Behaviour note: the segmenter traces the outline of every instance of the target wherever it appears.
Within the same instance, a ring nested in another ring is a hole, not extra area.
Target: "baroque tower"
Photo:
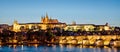
[[[13,29],[13,31],[17,31],[18,25],[19,25],[17,21],[18,20],[14,20]]]

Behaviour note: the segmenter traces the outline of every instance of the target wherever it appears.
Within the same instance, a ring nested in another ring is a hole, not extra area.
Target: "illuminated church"
[[[13,31],[18,32],[24,29],[24,30],[33,29],[33,28],[37,29],[41,28],[39,29],[46,30],[48,28],[56,28],[54,27],[63,28],[66,26],[66,23],[62,23],[60,22],[56,19],[50,19],[48,15],[47,16],[47,13],[45,17],[41,17],[41,22],[39,23],[18,23],[15,19],[13,26]]]

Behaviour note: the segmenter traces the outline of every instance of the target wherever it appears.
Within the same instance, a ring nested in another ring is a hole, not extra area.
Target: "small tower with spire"
[[[106,24],[104,25],[108,26],[110,25],[106,22]]]
[[[72,25],[76,25],[76,22],[74,21],[73,20]]]
[[[16,20],[14,20],[14,24],[18,24],[18,21]]]

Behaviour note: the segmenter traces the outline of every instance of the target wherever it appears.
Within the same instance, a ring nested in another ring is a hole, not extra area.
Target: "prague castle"
[[[57,19],[53,19],[49,18],[49,17],[46,13],[46,16],[42,17],[41,18],[41,22],[39,23],[18,23],[15,19],[13,26],[13,31],[17,32],[24,31],[32,29],[40,30],[38,29],[44,30],[49,29],[47,28],[53,29],[57,27],[57,28],[64,29],[66,31],[75,31],[79,30],[84,31],[101,31],[106,30],[104,31],[108,30],[107,31],[111,30],[111,29],[107,22],[105,25],[101,25],[89,24],[76,24],[74,21],[73,24],[67,25],[66,24],[66,23],[59,22]]]
[[[24,30],[33,29],[33,28],[45,30],[48,28],[53,28],[57,27],[60,28],[64,28],[66,25],[66,23],[62,23],[60,22],[56,19],[50,19],[48,15],[47,16],[47,13],[45,17],[41,17],[41,22],[39,23],[18,23],[15,19],[13,26],[13,31],[18,32],[24,29]]]

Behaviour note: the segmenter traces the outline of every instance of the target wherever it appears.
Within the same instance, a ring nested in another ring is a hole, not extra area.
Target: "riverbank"
[[[86,36],[57,36],[53,38],[49,41],[45,40],[39,40],[35,39],[31,41],[24,40],[20,41],[19,41],[15,39],[10,40],[7,42],[1,42],[0,40],[0,45],[7,44],[15,45],[13,44],[20,45],[34,44],[70,44],[79,45],[92,46],[101,46],[99,47],[104,46],[111,46],[120,47],[120,36],[118,35],[88,35]]]

